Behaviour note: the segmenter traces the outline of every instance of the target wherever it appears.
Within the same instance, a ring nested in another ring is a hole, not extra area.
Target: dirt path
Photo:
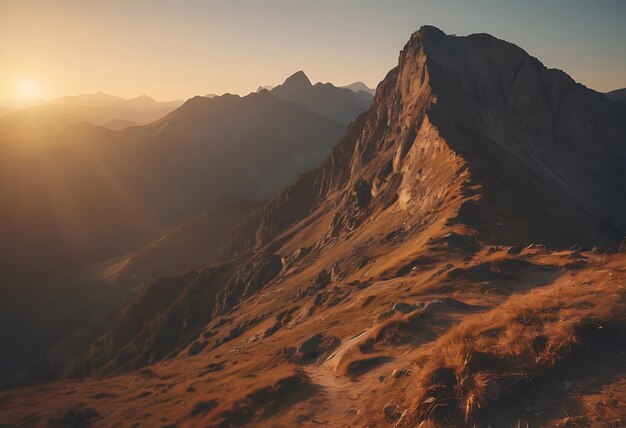
[[[320,387],[319,403],[314,404],[316,416],[311,422],[318,425],[333,427],[346,426],[346,421],[356,418],[361,401],[361,394],[358,382],[353,381],[334,373],[328,367],[323,366],[308,366],[304,368],[305,372],[312,382]]]

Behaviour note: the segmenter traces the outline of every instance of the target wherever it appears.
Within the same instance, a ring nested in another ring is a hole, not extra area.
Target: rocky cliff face
[[[560,70],[550,70],[518,47],[485,34],[462,37],[448,36],[434,27],[425,27],[414,34],[400,54],[398,66],[390,72],[381,84],[371,109],[359,118],[323,165],[317,170],[303,176],[245,225],[233,245],[245,242],[258,249],[270,242],[285,226],[320,209],[328,199],[333,199],[333,221],[326,237],[351,230],[373,215],[388,210],[405,211],[412,220],[423,223],[435,220],[443,206],[454,206],[447,221],[465,224],[487,242],[516,245],[537,242],[559,247],[574,245],[615,247],[626,233],[625,175],[626,147],[626,127],[621,110],[601,95],[578,84]]]
[[[613,246],[625,233],[626,207],[623,203],[625,146],[626,127],[620,112],[601,95],[578,84],[560,70],[548,70],[537,60],[515,46],[487,35],[475,35],[464,38],[450,37],[436,31],[425,31],[423,44],[432,78],[432,87],[439,98],[430,115],[452,149],[466,160],[475,183],[482,186],[480,202],[464,208],[461,219],[475,226],[484,237],[497,242],[526,243],[530,241],[563,246],[575,244]]]

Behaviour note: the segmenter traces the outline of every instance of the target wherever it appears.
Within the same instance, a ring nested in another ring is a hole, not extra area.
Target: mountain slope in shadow
[[[59,269],[118,255],[147,240],[183,218],[221,204],[242,200],[259,200],[270,196],[300,173],[319,164],[342,132],[342,125],[302,107],[282,101],[265,92],[242,97],[228,95],[211,99],[197,96],[166,117],[152,124],[116,132],[86,124],[73,123],[55,114],[32,110],[12,114],[0,120],[1,151],[0,194],[4,203],[0,227],[5,238],[2,244],[2,269],[16,273],[42,270]]]
[[[617,89],[609,92],[605,94],[608,98],[616,102],[622,103],[626,103],[626,88],[622,88],[624,89]]]
[[[346,124],[352,121],[360,114],[369,108],[372,98],[371,94],[363,91],[356,93],[349,89],[336,87],[330,83],[320,83],[312,84],[309,79],[303,71],[299,71],[287,78],[282,84],[271,89],[271,93],[278,98],[307,107],[327,117],[333,118],[341,123]]]
[[[163,275],[178,275],[209,262],[224,235],[247,210],[212,212],[222,205],[265,199],[287,184],[298,174],[319,164],[343,131],[343,126],[304,107],[280,100],[266,92],[245,97],[231,96],[192,99],[166,117],[154,123],[117,132],[85,123],[75,123],[55,114],[36,109],[14,113],[0,119],[0,218],[0,301],[2,333],[12,347],[3,353],[2,376],[11,375],[70,333],[79,329],[127,296],[129,288]],[[40,368],[36,377],[47,378],[49,370]],[[128,263],[115,259],[128,253]],[[167,256],[169,250],[176,251],[177,255]]]

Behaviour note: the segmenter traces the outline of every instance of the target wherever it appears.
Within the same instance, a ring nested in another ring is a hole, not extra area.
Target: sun
[[[26,101],[30,101],[35,100],[41,98],[41,92],[40,88],[38,84],[35,80],[28,78],[23,78],[18,83],[18,87],[19,93],[21,98]]]

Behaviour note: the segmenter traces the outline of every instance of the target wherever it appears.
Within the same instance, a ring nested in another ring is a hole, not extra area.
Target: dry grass
[[[475,424],[491,406],[524,392],[536,381],[553,373],[567,371],[568,365],[575,361],[583,360],[622,335],[626,326],[624,288],[615,277],[607,281],[599,278],[593,281],[593,285],[583,285],[578,282],[569,282],[565,279],[541,290],[513,296],[500,306],[486,313],[468,318],[437,340],[429,350],[418,357],[415,362],[419,376],[407,400],[415,423],[430,421],[447,426]]]
[[[580,427],[584,426],[603,427],[623,427],[626,422],[626,376],[623,376],[603,387],[599,392],[587,395],[580,398],[581,406],[584,414],[580,416],[572,418],[567,418],[559,423],[559,426],[566,427]]]
[[[420,326],[420,321],[423,317],[422,311],[415,311],[407,314],[398,313],[392,317],[374,326],[370,331],[361,346],[363,348],[367,348],[382,341],[389,341],[402,340],[414,335]]]

